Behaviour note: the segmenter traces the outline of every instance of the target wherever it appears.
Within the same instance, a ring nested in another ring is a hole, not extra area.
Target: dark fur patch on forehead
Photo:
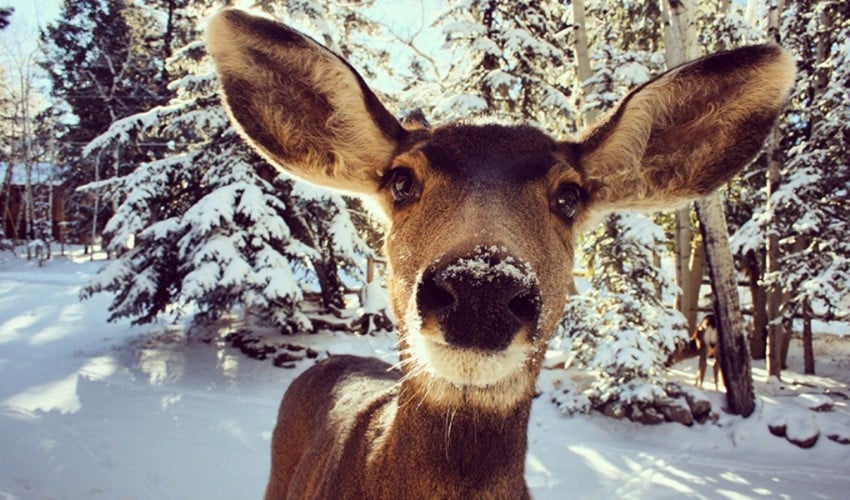
[[[452,125],[435,130],[430,140],[422,149],[432,168],[448,175],[472,179],[488,179],[518,183],[526,182],[543,177],[556,162],[555,152],[558,146],[549,136],[534,128],[525,126],[486,125],[482,126],[464,125]]]

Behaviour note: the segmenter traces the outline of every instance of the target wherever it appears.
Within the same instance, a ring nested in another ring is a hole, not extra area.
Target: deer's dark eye
[[[551,202],[551,209],[568,223],[572,221],[582,200],[582,189],[577,185],[570,182],[559,187]]]
[[[389,173],[389,178],[388,183],[391,193],[396,204],[403,204],[413,200],[419,195],[419,187],[413,175],[412,171],[406,168],[396,168]]]

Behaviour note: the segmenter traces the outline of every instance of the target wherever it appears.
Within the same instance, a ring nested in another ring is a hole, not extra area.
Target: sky
[[[15,11],[10,20],[12,24],[2,33],[3,39],[17,38],[21,41],[34,47],[37,41],[39,28],[51,21],[58,15],[61,2],[57,0],[0,0],[0,7],[13,7]]]
[[[39,30],[55,19],[60,13],[62,0],[0,0],[0,7],[13,7],[14,12],[10,20],[11,24],[4,30],[0,31],[0,66],[7,68],[17,60],[26,59],[38,51]],[[378,0],[372,14],[386,23],[402,36],[409,36],[422,28],[423,23],[430,22],[434,12],[444,9],[444,0],[425,0],[410,3],[412,7],[408,9],[391,8],[397,6],[396,0]],[[253,3],[246,0],[236,5]]]

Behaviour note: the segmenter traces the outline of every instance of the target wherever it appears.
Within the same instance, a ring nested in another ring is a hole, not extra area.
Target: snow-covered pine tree
[[[671,302],[676,289],[676,284],[655,265],[655,256],[666,240],[663,229],[646,216],[636,213],[624,212],[607,217],[603,224],[582,242],[582,251],[592,287],[583,294],[570,300],[559,332],[568,338],[572,353],[566,367],[595,374],[592,384],[568,387],[566,393],[557,394],[556,398],[563,411],[570,413],[596,409],[608,415],[649,423],[672,419],[674,413],[688,423],[688,402],[679,398],[684,390],[666,380],[666,362],[677,346],[685,342],[686,322],[679,310],[663,305]]]
[[[42,63],[52,82],[52,92],[63,111],[67,109],[75,118],[59,139],[61,162],[67,166],[65,184],[68,188],[67,205],[73,216],[72,224],[69,229],[76,239],[88,241],[96,238],[108,218],[114,212],[115,206],[102,203],[98,194],[74,193],[74,189],[88,183],[128,173],[140,162],[161,155],[161,145],[145,143],[134,137],[128,137],[106,149],[101,149],[86,157],[80,154],[84,145],[108,128],[113,121],[166,102],[168,96],[163,62],[171,53],[170,43],[182,43],[173,29],[174,6],[186,0],[162,0],[155,2],[141,2],[133,0],[68,0],[63,3],[61,15],[42,32],[44,59]]]
[[[192,305],[203,316],[218,316],[238,306],[286,331],[310,330],[313,326],[307,312],[332,312],[343,306],[344,275],[360,279],[359,261],[371,252],[356,232],[342,196],[320,191],[279,175],[249,149],[230,126],[219,100],[214,72],[202,40],[203,26],[197,25],[194,39],[168,60],[170,74],[176,78],[169,87],[176,95],[169,103],[113,123],[108,131],[88,145],[89,152],[132,135],[169,143],[171,148],[165,158],[141,164],[137,171],[109,185],[119,209],[106,227],[110,250],[125,250],[84,289],[85,296],[101,291],[115,291],[111,318],[130,316],[137,322],[151,321],[160,314]],[[203,20],[218,6],[197,2],[187,7],[187,19]],[[307,306],[304,299],[313,293],[322,297],[318,308]],[[294,12],[302,16],[304,2],[292,2]],[[317,26],[327,26],[327,18],[312,18]]]
[[[848,292],[848,274],[846,238],[847,218],[837,207],[846,202],[848,175],[846,151],[848,144],[847,120],[848,84],[848,49],[845,40],[848,34],[847,9],[843,3],[808,2],[785,2],[786,8],[776,13],[779,42],[797,55],[799,77],[780,122],[779,143],[776,152],[758,162],[762,168],[770,161],[777,163],[781,183],[772,191],[769,205],[763,187],[767,182],[758,165],[749,174],[753,181],[746,184],[750,196],[738,198],[737,208],[748,207],[735,218],[738,228],[733,239],[733,248],[744,267],[758,271],[762,289],[775,284],[779,290],[776,307],[784,325],[789,328],[794,317],[802,317],[804,336],[808,339],[810,320],[815,313],[829,317],[840,312],[839,298]],[[771,28],[764,21],[775,7],[754,0],[749,7],[754,16],[754,23],[765,36]],[[786,356],[790,332],[785,332],[776,351],[777,359],[770,363],[772,375],[778,375]],[[777,232],[774,270],[768,273],[765,264],[765,248],[769,231]],[[814,368],[808,342],[804,343],[807,370]],[[756,313],[765,308],[754,297]],[[765,347],[761,339],[761,353]]]
[[[661,24],[659,8],[657,2],[615,2],[586,0],[585,4],[590,52],[590,62],[594,75],[585,83],[586,93],[585,104],[581,110],[582,114],[593,113],[598,115],[609,110],[632,88],[647,81],[651,75],[659,73],[665,69],[660,28]]]
[[[442,29],[453,63],[439,83],[442,99],[435,107],[433,117],[440,122],[484,117],[509,122],[522,122],[536,125],[552,133],[561,134],[575,130],[576,109],[573,94],[574,74],[571,12],[560,3],[549,0],[529,3],[504,2],[493,0],[459,0],[448,2],[448,7],[435,24]]]
[[[782,312],[788,323],[795,316],[802,317],[805,352],[805,371],[814,373],[814,361],[811,349],[811,320],[816,313],[831,317],[843,310],[840,301],[850,286],[850,244],[846,236],[850,230],[850,219],[845,208],[850,200],[850,159],[847,152],[850,147],[850,37],[850,6],[845,2],[798,1],[790,3],[782,18],[782,42],[798,55],[798,82],[781,125],[782,149],[785,154],[781,186],[772,196],[775,217],[780,225],[782,237],[781,273],[771,278],[780,281],[785,297]],[[787,354],[787,343],[782,350],[783,364]]]

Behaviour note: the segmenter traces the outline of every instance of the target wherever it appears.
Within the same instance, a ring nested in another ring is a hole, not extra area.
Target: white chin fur
[[[418,330],[408,332],[407,339],[411,354],[417,365],[432,376],[443,379],[457,386],[465,386],[486,387],[491,386],[523,370],[526,361],[529,355],[528,349],[516,346],[510,346],[503,351],[491,353],[477,350],[454,347],[442,341],[440,332],[434,332],[430,335]]]
[[[452,346],[444,340],[442,332],[433,330],[434,326],[424,324],[419,314],[414,293],[406,308],[404,321],[410,361],[414,372],[423,372],[436,379],[440,379],[459,388],[465,387],[486,388],[526,372],[526,363],[531,354],[532,346],[514,342],[502,351],[492,352]],[[516,338],[523,338],[523,333],[519,332]]]

